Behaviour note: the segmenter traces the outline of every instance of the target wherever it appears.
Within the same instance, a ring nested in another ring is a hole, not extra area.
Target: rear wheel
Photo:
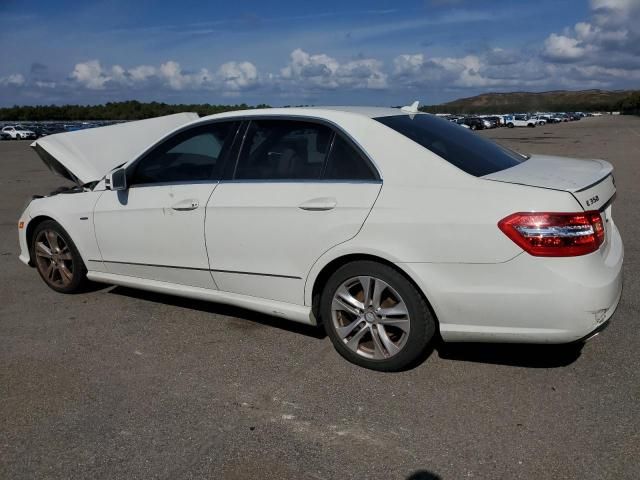
[[[513,123],[509,122],[507,125],[508,128],[514,128],[515,125]]]
[[[320,313],[327,333],[338,352],[349,361],[366,368],[382,371],[397,371],[409,367],[421,358],[433,337],[436,328],[434,319],[424,298],[414,285],[395,269],[373,261],[358,261],[343,266],[330,277],[323,291],[320,302]]]
[[[31,256],[41,277],[48,286],[59,293],[73,293],[81,290],[87,284],[86,273],[86,268],[76,247],[65,230],[56,221],[48,220],[38,225],[34,233],[31,248]]]

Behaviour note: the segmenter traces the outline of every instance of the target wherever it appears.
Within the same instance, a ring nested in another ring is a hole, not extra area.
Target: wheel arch
[[[410,282],[424,298],[436,323],[437,333],[439,330],[439,324],[438,317],[429,297],[419,283],[414,279],[410,273],[397,264],[385,258],[375,254],[367,253],[346,253],[330,260],[320,269],[313,279],[307,279],[312,282],[310,297],[312,312],[318,323],[322,322],[319,313],[319,301],[322,290],[331,275],[342,266],[352,262],[365,260],[372,261],[388,266],[398,272]]]
[[[35,214],[29,221],[26,226],[25,237],[27,244],[29,255],[29,265],[34,267],[32,255],[32,242],[35,231],[40,224],[46,221],[52,221],[57,223],[69,237],[74,244],[83,262],[87,265],[87,258],[82,248],[71,233],[69,228],[55,215],[53,215],[47,211],[43,211]]]

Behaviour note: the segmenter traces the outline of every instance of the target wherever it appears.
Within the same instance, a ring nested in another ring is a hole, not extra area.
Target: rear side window
[[[512,167],[525,161],[527,157],[502,147],[495,143],[448,121],[426,114],[402,115],[375,118],[376,120],[419,144],[465,172],[478,177],[486,175]]]
[[[231,138],[237,124],[233,123],[217,123],[197,127],[180,133],[169,139],[157,147],[137,163],[130,184],[148,184],[174,182],[182,182],[201,181],[219,178],[221,168],[223,149],[231,143]]]
[[[327,164],[326,170],[323,179],[347,180],[376,180],[377,177],[368,160],[366,159],[340,135],[336,135]]]
[[[255,180],[320,179],[327,156],[333,131],[328,127],[323,125],[307,122],[284,120],[253,120],[250,124],[244,140],[244,145],[236,169],[234,179]]]

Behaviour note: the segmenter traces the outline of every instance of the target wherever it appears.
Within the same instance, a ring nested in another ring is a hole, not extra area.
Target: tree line
[[[253,107],[243,103],[234,105],[190,104],[170,104],[154,102],[123,101],[125,102],[110,102],[100,105],[53,105],[19,106],[0,108],[0,120],[7,121],[42,121],[46,120],[63,121],[108,120],[132,120],[143,119],[184,112],[196,112],[202,116],[236,110],[255,108],[268,108],[270,105],[262,104]]]
[[[618,108],[623,114],[627,114],[640,115],[640,92],[636,92],[623,99],[619,104]]]
[[[46,120],[61,121],[114,120],[133,120],[149,118],[183,112],[196,112],[202,116],[230,111],[257,108],[270,108],[267,104],[251,106],[244,103],[232,105],[194,104],[170,104],[158,102],[140,102],[134,101],[110,102],[99,105],[53,105],[17,106],[0,108],[0,121],[42,121]],[[524,102],[515,101],[501,105],[488,105],[476,106],[454,102],[446,104],[421,107],[420,110],[432,113],[475,114],[503,113],[541,111],[620,111],[624,114],[640,115],[640,92],[634,92],[621,100],[611,101],[604,100],[600,101],[586,100],[582,101]]]

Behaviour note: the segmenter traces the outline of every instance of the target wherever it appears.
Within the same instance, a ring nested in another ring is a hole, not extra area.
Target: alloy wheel
[[[349,349],[360,356],[370,359],[383,360],[394,356],[400,352],[406,343],[409,336],[410,326],[410,318],[408,309],[405,302],[396,290],[383,280],[372,276],[358,276],[347,280],[340,285],[334,294],[331,310],[332,322],[338,335]]]
[[[39,232],[35,240],[34,249],[37,267],[46,282],[56,287],[64,288],[69,286],[73,280],[74,272],[73,257],[69,246],[62,236],[52,229],[46,229]]]

